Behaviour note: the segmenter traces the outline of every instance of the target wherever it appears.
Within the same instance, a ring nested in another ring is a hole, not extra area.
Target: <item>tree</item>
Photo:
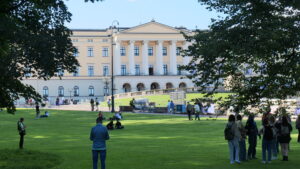
[[[13,113],[15,109],[14,101],[22,97],[26,99],[33,98],[39,102],[42,97],[35,91],[33,87],[22,83],[22,79],[26,78],[29,75],[34,78],[47,80],[54,76],[60,76],[55,73],[60,70],[65,70],[70,72],[74,72],[79,64],[73,56],[74,48],[71,41],[70,36],[72,32],[64,26],[64,22],[70,22],[72,14],[68,12],[63,0],[45,0],[41,1],[33,0],[1,0],[0,3],[0,85],[0,108],[7,108],[9,113]]]
[[[230,96],[226,102],[227,105],[234,104],[240,108],[244,108],[250,105],[258,105],[262,98],[271,99],[273,98],[282,99],[295,95],[300,89],[300,2],[296,0],[242,0],[238,1],[234,0],[198,0],[202,5],[206,5],[209,10],[214,10],[224,15],[217,19],[213,19],[209,30],[196,30],[195,34],[191,36],[186,35],[186,39],[192,43],[184,53],[187,56],[192,56],[191,64],[182,67],[192,73],[188,76],[204,93],[208,86],[214,86],[213,90],[207,94],[214,94],[219,87],[224,87],[224,81],[239,82],[240,86],[236,84],[231,86],[231,91],[236,94]]]

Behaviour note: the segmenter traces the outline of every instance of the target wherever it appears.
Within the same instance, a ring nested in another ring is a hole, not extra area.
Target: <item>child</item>
[[[123,129],[124,127],[124,125],[123,127],[121,123],[117,118],[117,121],[115,127],[117,129]]]
[[[108,130],[113,130],[114,128],[113,120],[111,119],[110,121],[106,126]]]

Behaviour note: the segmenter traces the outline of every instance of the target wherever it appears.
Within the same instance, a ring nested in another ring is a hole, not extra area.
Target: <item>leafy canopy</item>
[[[41,1],[35,0],[1,0],[0,3],[0,74],[0,108],[6,107],[9,113],[13,113],[15,110],[14,101],[22,97],[26,99],[33,98],[38,101],[40,101],[41,97],[34,89],[32,86],[26,85],[21,82],[28,74],[32,77],[47,80],[56,75],[57,70],[65,70],[71,72],[75,71],[77,65],[79,66],[78,62],[73,56],[73,51],[75,50],[70,39],[71,31],[63,25],[66,22],[70,22],[71,18],[71,13],[68,12],[63,0],[45,0]]]
[[[209,30],[197,30],[194,35],[185,37],[193,44],[184,51],[185,55],[192,57],[191,64],[182,67],[192,73],[188,76],[204,93],[209,85],[215,89],[207,94],[215,93],[217,88],[228,86],[235,95],[230,97],[227,101],[227,105],[235,105],[241,107],[245,107],[249,105],[257,105],[262,98],[270,99],[273,98],[284,99],[289,96],[295,95],[300,89],[300,1],[296,0],[202,0],[198,0],[202,5],[206,5],[209,10],[214,10],[224,15],[216,19],[212,19],[212,23]]]

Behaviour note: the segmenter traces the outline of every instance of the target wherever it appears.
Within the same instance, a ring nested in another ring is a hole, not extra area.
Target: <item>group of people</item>
[[[186,110],[188,117],[189,120],[193,120],[192,115],[193,114],[195,114],[195,120],[200,120],[200,114],[206,114],[204,113],[210,114],[214,114],[214,104],[211,102],[207,103],[206,106],[203,106],[202,102],[200,100],[196,100],[194,103],[194,105],[190,104],[190,102],[187,102]]]
[[[291,140],[291,135],[292,127],[290,117],[287,115],[283,115],[277,118],[268,111],[262,117],[262,126],[259,130],[255,121],[255,117],[253,114],[249,115],[245,126],[242,122],[242,116],[238,114],[229,116],[227,124],[224,131],[225,138],[228,142],[229,149],[230,155],[230,164],[239,163],[247,160],[256,159],[256,152],[257,138],[262,139],[262,163],[271,163],[272,160],[278,159],[279,145],[281,146],[282,161],[288,161],[289,144]],[[300,115],[299,115],[296,122],[296,128],[299,130],[298,141],[300,144]],[[246,151],[246,141],[247,137],[249,146],[248,149],[248,154]]]
[[[99,111],[99,103],[100,105],[98,98],[95,98],[95,100],[93,99],[90,100],[91,110],[92,111]]]
[[[123,129],[124,127],[121,123],[120,121],[123,117],[121,113],[120,112],[116,112],[113,117],[109,118],[109,122],[110,121],[106,126],[106,127],[108,130],[119,129]],[[98,118],[102,119],[100,120],[102,121],[106,119],[101,111],[99,111],[98,116]],[[114,120],[116,120],[116,124],[114,126]]]

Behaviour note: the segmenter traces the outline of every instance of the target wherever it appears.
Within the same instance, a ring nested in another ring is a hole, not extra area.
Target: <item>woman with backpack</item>
[[[234,164],[236,161],[236,163],[240,163],[239,154],[239,142],[241,138],[241,135],[239,131],[236,123],[235,122],[235,117],[234,115],[230,115],[224,132],[225,136],[225,139],[228,140],[228,143],[230,155],[230,164]]]
[[[290,134],[292,130],[292,127],[288,120],[288,118],[285,114],[283,117],[282,115],[282,119],[281,123],[276,124],[276,127],[278,131],[278,140],[280,144],[281,148],[281,153],[282,151],[283,160],[281,161],[288,161],[288,149],[291,138]]]
[[[257,159],[256,156],[256,149],[257,143],[258,129],[256,123],[254,120],[254,116],[255,117],[252,113],[251,116],[250,114],[246,123],[245,128],[247,130],[248,140],[249,147],[248,148],[248,158],[249,160],[253,159]]]
[[[297,142],[300,143],[300,114],[299,114],[296,121],[296,129],[298,129],[298,137]]]
[[[266,164],[264,163],[268,162],[266,163],[271,163],[271,150],[272,142],[274,135],[272,127],[269,123],[269,121],[266,117],[264,120],[263,118],[263,126],[259,133],[263,135],[262,144],[262,154],[263,156],[262,163]],[[268,153],[268,158],[266,158],[266,153]]]

